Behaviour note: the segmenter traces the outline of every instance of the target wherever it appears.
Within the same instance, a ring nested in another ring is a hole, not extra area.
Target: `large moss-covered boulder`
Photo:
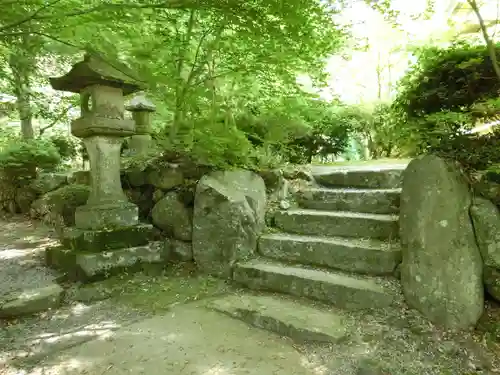
[[[139,209],[139,217],[143,220],[147,220],[149,217],[154,204],[153,198],[154,188],[148,185],[140,188],[128,189],[124,189],[124,192],[128,198],[130,202],[134,203]]]
[[[63,173],[42,173],[34,180],[33,180],[30,186],[36,193],[40,194],[44,194],[55,190],[64,185],[68,183],[68,175]]]
[[[32,188],[28,186],[20,187],[16,190],[15,202],[21,213],[29,213],[32,203],[37,199],[38,195]]]
[[[66,185],[61,188],[48,193],[44,195],[32,203],[30,213],[33,218],[40,218],[50,224],[62,223],[66,226],[70,226],[74,225],[74,217],[76,208],[85,204],[90,193],[90,187],[86,185],[75,185]]]
[[[82,185],[86,185],[90,186],[91,184],[91,178],[90,171],[86,170],[82,170],[80,171],[75,171],[69,175],[68,180],[69,183],[72,184]]]
[[[169,165],[169,166],[153,168],[148,172],[146,179],[147,183],[159,189],[166,190],[170,190],[184,183],[184,176],[183,172],[178,165]]]
[[[470,209],[471,217],[473,221],[477,242],[485,265],[496,268],[500,268],[500,213],[497,207],[490,200],[480,197],[476,197],[473,204]]]
[[[264,222],[266,202],[266,189],[263,179],[253,172],[244,170],[235,170],[233,171],[217,171],[204,176],[198,183],[195,194],[193,224],[193,239],[192,246],[194,259],[200,269],[213,275],[226,278],[230,277],[233,264],[238,261],[253,256],[256,250],[257,238],[264,226]]]
[[[484,282],[486,289],[491,297],[500,302],[500,270],[489,266],[485,266],[484,271]]]
[[[401,281],[405,297],[409,305],[417,309],[431,321],[450,329],[465,329],[475,325],[483,312],[484,296],[482,274],[482,259],[476,242],[473,228],[469,215],[471,200],[469,189],[459,169],[439,157],[429,155],[413,160],[408,166],[403,175],[403,187],[401,199],[400,226],[400,234],[403,253],[403,260],[401,268]]]
[[[12,180],[7,178],[0,172],[0,209],[8,209],[9,205],[15,204],[16,193],[17,191],[17,187]]]
[[[192,237],[192,209],[185,206],[180,196],[175,192],[167,192],[165,196],[158,201],[153,208],[151,213],[153,224],[164,231],[170,236],[176,239],[184,241],[191,241]]]

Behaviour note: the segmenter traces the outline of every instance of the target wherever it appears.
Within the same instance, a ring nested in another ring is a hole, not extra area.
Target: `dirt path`
[[[39,287],[50,284],[54,280],[57,275],[44,267],[42,263],[45,248],[56,243],[53,237],[53,231],[41,224],[35,224],[18,217],[12,217],[7,219],[0,219],[0,296],[20,290]]]
[[[88,286],[73,284],[64,284],[66,291],[62,306],[57,309],[13,320],[0,320],[0,374],[37,374],[36,365],[46,357],[95,339],[107,337],[118,330],[156,315],[163,314],[175,305],[222,293],[227,290],[227,285],[220,281],[195,275],[187,268],[170,268],[167,272],[160,274],[146,274],[124,275]],[[53,282],[58,275],[43,265],[44,248],[57,244],[53,230],[39,223],[33,223],[21,217],[0,218],[0,297],[16,291],[36,288]]]

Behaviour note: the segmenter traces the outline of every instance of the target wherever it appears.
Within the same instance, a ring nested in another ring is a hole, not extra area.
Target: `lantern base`
[[[133,226],[138,224],[138,207],[135,205],[127,201],[116,202],[116,203],[101,205],[86,205],[78,207],[75,213],[75,225],[78,229],[91,230],[114,229]]]

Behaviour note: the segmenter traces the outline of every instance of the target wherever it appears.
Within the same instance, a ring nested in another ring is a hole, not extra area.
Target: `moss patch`
[[[91,231],[79,230],[75,228],[70,228],[65,231],[61,239],[62,244],[68,248],[78,251],[91,252],[100,252],[106,250],[117,249],[140,246],[147,245],[151,233],[153,228],[151,225],[142,224],[128,227],[106,230],[99,230]]]
[[[125,274],[112,277],[101,282],[83,286],[80,289],[81,293],[88,296],[94,294],[91,289],[94,289],[97,301],[104,294],[110,297],[114,302],[151,313],[160,313],[166,311],[174,305],[181,304],[227,293],[231,290],[230,285],[223,280],[213,278],[205,275],[201,275],[193,271],[190,266],[184,264],[171,267],[159,275],[151,275],[147,272],[143,272],[132,275]]]

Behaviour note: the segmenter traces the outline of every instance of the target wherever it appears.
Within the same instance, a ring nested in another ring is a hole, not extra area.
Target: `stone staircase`
[[[312,171],[318,186],[301,192],[298,198],[299,208],[278,212],[275,217],[275,225],[279,232],[266,234],[260,238],[258,246],[259,258],[236,265],[233,274],[234,281],[253,290],[283,293],[297,297],[304,297],[334,305],[340,308],[384,308],[400,301],[401,295],[399,281],[394,277],[396,268],[401,261],[401,251],[398,239],[398,218],[401,178],[405,165],[397,165],[376,170],[358,169],[337,169],[322,167]]]

